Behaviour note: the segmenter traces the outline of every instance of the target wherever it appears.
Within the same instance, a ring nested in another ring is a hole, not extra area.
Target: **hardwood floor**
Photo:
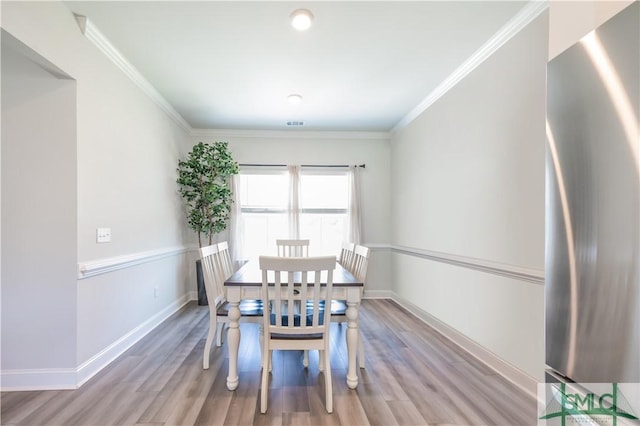
[[[274,353],[268,412],[262,416],[259,411],[260,359],[257,324],[243,324],[239,361],[240,386],[232,393],[225,388],[228,363],[226,342],[221,348],[212,348],[210,370],[202,370],[202,353],[208,325],[208,308],[191,303],[156,329],[79,389],[70,391],[5,392],[1,394],[1,425],[329,425],[536,425],[536,402],[493,371],[479,362],[390,300],[364,300],[361,309],[361,325],[366,354],[366,369],[359,369],[360,384],[356,390],[349,390],[345,381],[347,363],[345,337],[346,325],[332,324],[332,372],[334,391],[334,414],[326,414],[324,402],[324,377],[317,369],[318,353],[310,353],[310,368],[302,367],[302,352],[288,351]]]

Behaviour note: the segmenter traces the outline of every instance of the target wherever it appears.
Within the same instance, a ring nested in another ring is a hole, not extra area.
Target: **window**
[[[319,169],[303,170],[300,176],[299,183],[300,204],[296,213],[289,204],[291,187],[289,173],[285,170],[242,170],[240,174],[240,195],[241,225],[243,229],[243,257],[247,259],[266,254],[276,255],[275,239],[299,238],[312,240],[309,250],[311,256],[338,254],[342,243],[346,238],[348,223],[349,185],[347,172],[343,170],[331,170]],[[289,222],[294,214],[298,214],[299,228],[299,235],[291,235]]]
[[[288,176],[287,171],[254,173],[241,171],[240,178],[241,225],[243,229],[243,257],[247,259],[254,258],[260,255],[269,254],[276,255],[275,240],[279,238],[288,238],[287,210],[288,206]]]
[[[342,244],[346,239],[346,233],[348,222],[348,182],[347,175],[343,172],[339,174],[319,171],[303,171],[300,181],[300,238],[310,240],[309,254],[312,256],[338,254]]]

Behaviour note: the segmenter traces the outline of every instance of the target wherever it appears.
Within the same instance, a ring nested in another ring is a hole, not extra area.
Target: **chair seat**
[[[250,317],[256,316],[257,317],[262,317],[264,310],[264,308],[262,300],[242,300],[239,306],[241,316]],[[224,302],[217,310],[217,316],[227,316],[230,308],[230,303]]]

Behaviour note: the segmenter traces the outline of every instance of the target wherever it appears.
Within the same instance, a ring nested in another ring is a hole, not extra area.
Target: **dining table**
[[[234,391],[239,385],[238,364],[238,357],[240,342],[240,331],[239,322],[241,315],[239,307],[241,301],[261,299],[262,281],[262,272],[259,268],[259,259],[253,259],[248,262],[228,278],[224,282],[226,298],[230,306],[228,314],[229,321],[227,338],[229,351],[229,370],[227,378],[227,388]],[[356,366],[357,350],[359,334],[359,307],[363,291],[364,283],[337,262],[333,273],[332,300],[344,300],[347,305],[346,315],[347,319],[346,341],[348,357],[348,365],[346,383],[350,389],[355,389],[358,384],[358,378]],[[322,284],[326,284],[326,275],[322,274]]]

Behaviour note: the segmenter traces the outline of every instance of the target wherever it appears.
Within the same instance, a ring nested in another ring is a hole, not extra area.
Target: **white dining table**
[[[227,378],[227,388],[234,391],[239,385],[238,366],[238,357],[240,341],[240,334],[239,321],[241,316],[239,307],[241,300],[252,300],[261,299],[262,275],[257,258],[250,261],[227,279],[224,283],[227,301],[230,305],[228,316],[229,320],[227,340],[229,349],[229,370]],[[348,365],[346,381],[349,388],[354,389],[358,386],[358,379],[356,367],[356,363],[359,329],[359,309],[364,283],[359,280],[350,272],[337,263],[333,275],[332,299],[337,300],[345,300],[347,304],[347,309],[346,313],[347,321],[346,340],[348,356]]]

